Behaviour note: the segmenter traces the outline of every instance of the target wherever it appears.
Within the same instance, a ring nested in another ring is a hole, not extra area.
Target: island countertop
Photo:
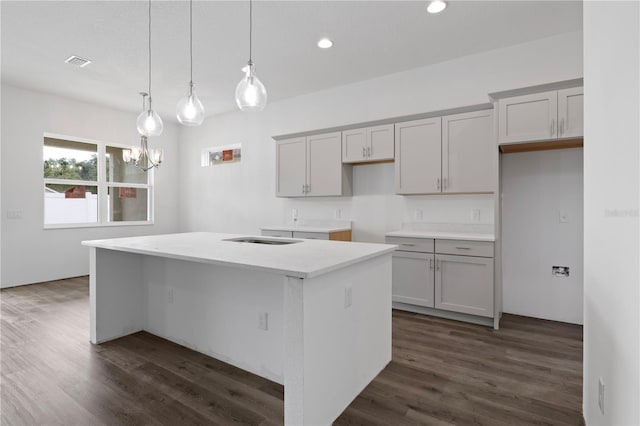
[[[264,237],[242,234],[230,234],[203,232],[182,233],[110,239],[83,241],[83,245],[91,247],[220,265],[269,272],[299,278],[311,278],[372,258],[392,252],[396,249],[397,245],[352,242],[294,239],[271,237]],[[284,245],[254,244],[227,240],[242,237],[272,240],[294,240],[300,242]]]

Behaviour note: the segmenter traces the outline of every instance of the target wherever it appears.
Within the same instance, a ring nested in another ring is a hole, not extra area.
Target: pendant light
[[[144,133],[141,137],[140,145],[141,146],[123,150],[122,154],[124,162],[134,165],[145,172],[155,167],[159,167],[163,160],[164,152],[162,149],[150,149],[148,146],[148,137]],[[142,92],[139,94],[143,97],[142,110],[142,115],[147,113],[148,109],[146,101],[147,93]]]
[[[137,129],[140,134],[147,137],[154,136],[159,136],[163,130],[163,125],[162,120],[158,114],[154,111],[152,106],[151,85],[151,0],[148,0],[148,60],[149,64],[148,71],[148,95],[149,97],[147,107],[138,117],[137,122]]]
[[[193,75],[193,29],[192,25],[193,21],[192,6],[192,0],[189,1],[190,14],[190,78],[188,94],[186,96],[179,100],[176,110],[177,118],[181,124],[189,126],[197,126],[201,125],[204,119],[204,108],[201,102],[198,98],[194,90]]]
[[[267,102],[267,95],[265,87],[258,78],[255,73],[254,65],[252,59],[252,0],[249,0],[249,22],[250,26],[249,37],[249,60],[247,66],[242,69],[246,76],[237,85],[235,94],[237,106],[243,111],[259,111],[263,110]]]

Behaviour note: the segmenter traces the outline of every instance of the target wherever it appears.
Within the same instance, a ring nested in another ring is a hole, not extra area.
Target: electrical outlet
[[[416,209],[414,212],[414,217],[415,221],[422,221],[423,219],[423,210],[421,209]]]
[[[335,219],[341,219],[341,209],[335,209],[334,215]]]
[[[552,275],[559,277],[569,277],[569,273],[570,269],[568,266],[552,266]]]
[[[292,209],[291,214],[293,220],[297,219],[299,214],[298,209],[294,209],[296,208]]]
[[[471,209],[471,220],[474,222],[479,222],[480,220],[480,209]]]
[[[563,210],[560,210],[559,213],[559,223],[568,223],[569,221],[569,216],[567,212]]]
[[[14,220],[22,219],[22,216],[23,214],[21,210],[7,210],[6,216],[7,214],[7,219]]]
[[[605,386],[603,382],[602,378],[599,378],[598,383],[598,405],[602,415],[606,414],[605,413]]]
[[[263,312],[259,313],[259,321],[258,328],[262,330],[268,330],[268,313],[266,312]]]
[[[350,307],[352,304],[352,288],[349,284],[349,286],[345,287],[344,294],[344,305],[345,309]]]
[[[171,304],[174,302],[174,292],[172,288],[169,288],[167,292],[167,301],[170,305]]]

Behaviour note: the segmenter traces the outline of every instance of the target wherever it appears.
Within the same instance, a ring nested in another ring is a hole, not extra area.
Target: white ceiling
[[[254,1],[254,60],[258,74],[267,88],[270,101],[286,98],[485,51],[566,32],[582,30],[582,1],[451,1],[444,12],[433,16],[425,12],[426,1]],[[2,81],[134,112],[141,106],[138,92],[147,90],[147,3],[143,1],[1,1]],[[234,90],[242,75],[240,69],[248,60],[248,1],[196,1],[194,5],[194,83],[209,115],[235,109]],[[165,120],[174,118],[175,104],[186,90],[189,77],[188,58],[188,1],[154,1],[152,5],[153,43],[153,92],[155,105]],[[62,62],[73,54],[91,59],[93,63],[85,68],[77,68]],[[328,50],[317,49],[316,42],[323,35],[335,40],[335,46]]]

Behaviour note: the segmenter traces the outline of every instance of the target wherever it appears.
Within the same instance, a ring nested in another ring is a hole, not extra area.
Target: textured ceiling
[[[577,1],[451,1],[444,12],[435,16],[425,12],[425,1],[257,1],[254,5],[254,60],[259,76],[267,88],[270,101],[286,98],[485,51],[571,31],[582,29],[582,3]],[[147,90],[147,2],[141,1],[1,1],[2,82],[58,94],[126,110],[137,111],[141,105],[138,92]],[[194,82],[209,115],[235,110],[234,91],[248,57],[248,1],[196,1],[194,5]],[[154,1],[152,5],[153,35],[153,91],[156,107],[165,119],[174,119],[175,104],[186,91],[189,76],[188,59],[188,1]],[[89,58],[94,62],[85,68],[77,68],[62,62],[72,54]],[[334,49],[318,50],[316,41],[326,35],[335,41]]]

